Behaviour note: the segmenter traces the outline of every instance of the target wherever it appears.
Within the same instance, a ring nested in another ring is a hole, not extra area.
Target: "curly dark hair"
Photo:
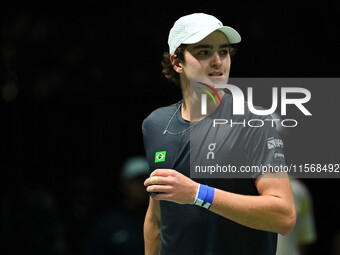
[[[161,62],[162,68],[163,66],[162,72],[165,77],[169,80],[173,82],[180,87],[180,82],[179,75],[174,69],[172,64],[170,60],[170,56],[171,54],[167,52],[163,52],[163,59]],[[181,44],[176,50],[174,53],[176,55],[174,59],[178,59],[183,62],[185,61],[184,57],[184,53],[187,46],[186,44]],[[231,57],[235,55],[236,51],[237,50],[230,45],[229,46],[229,53]]]
[[[161,63],[162,67],[163,67],[162,72],[165,77],[169,80],[173,82],[180,87],[180,84],[179,75],[173,68],[173,66],[170,60],[170,55],[172,55],[168,52],[164,52],[163,55],[163,59]],[[186,44],[182,44],[175,50],[174,54],[176,55],[175,58],[175,59],[179,59],[180,61],[184,62],[184,52],[186,48]]]

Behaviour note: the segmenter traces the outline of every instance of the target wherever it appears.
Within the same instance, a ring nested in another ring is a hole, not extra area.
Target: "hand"
[[[196,196],[197,191],[199,187],[199,183],[195,182],[189,178],[180,173],[175,170],[169,169],[157,169],[151,173],[150,177],[145,180],[144,184],[147,188],[146,187],[147,192],[150,192],[153,199],[158,200],[162,200],[171,201],[180,204],[193,204]]]

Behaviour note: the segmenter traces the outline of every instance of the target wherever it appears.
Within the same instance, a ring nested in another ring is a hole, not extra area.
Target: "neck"
[[[181,113],[182,117],[186,120],[191,121],[190,116],[190,87],[188,86],[183,86],[182,84],[182,93],[183,101],[181,109]]]
[[[211,114],[219,105],[219,101],[215,95],[215,100],[217,103],[217,107],[215,104],[213,100],[209,97],[207,97],[207,115],[201,115],[201,94],[194,93],[196,92],[190,93],[190,87],[188,84],[182,83],[182,91],[183,101],[181,109],[181,114],[183,118],[184,119],[188,121],[195,122],[200,120]],[[224,94],[224,90],[219,90],[218,93],[220,97],[221,98],[222,98]]]

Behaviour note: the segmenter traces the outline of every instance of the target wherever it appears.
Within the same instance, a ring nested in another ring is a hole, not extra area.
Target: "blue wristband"
[[[209,209],[213,201],[215,190],[216,189],[208,186],[206,187],[208,187],[207,192],[207,193],[204,205],[203,206],[204,208]]]
[[[206,185],[200,184],[197,194],[195,199],[194,204],[195,205],[209,209],[213,201],[215,190],[215,188],[210,187]]]
[[[207,193],[207,186],[205,185],[200,184],[198,191],[197,196],[195,200],[194,204],[199,206],[203,206]]]

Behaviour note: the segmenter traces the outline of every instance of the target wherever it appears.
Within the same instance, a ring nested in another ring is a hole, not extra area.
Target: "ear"
[[[177,55],[173,54],[170,55],[170,60],[172,64],[174,70],[178,73],[182,73],[183,71],[181,59],[180,61],[178,57],[177,59]]]

